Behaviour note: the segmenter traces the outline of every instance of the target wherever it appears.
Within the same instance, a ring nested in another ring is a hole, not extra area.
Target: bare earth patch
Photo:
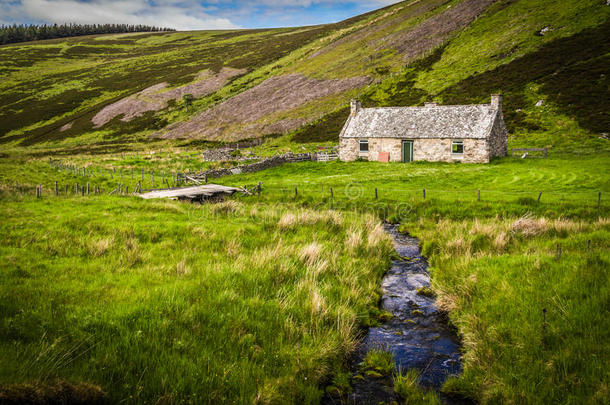
[[[246,73],[246,69],[236,69],[223,67],[219,73],[215,74],[208,70],[201,72],[193,83],[167,90],[168,83],[163,82],[152,86],[142,91],[127,97],[107,106],[94,116],[92,120],[95,128],[99,128],[118,116],[124,116],[120,119],[126,123],[148,111],[157,111],[167,107],[168,101],[181,99],[186,94],[191,94],[195,97],[200,97],[204,95],[210,94],[222,88],[230,78]]]
[[[403,55],[404,62],[408,62],[422,56],[429,51],[442,44],[452,32],[466,27],[488,7],[497,0],[465,0],[441,13],[424,21],[412,29],[407,31],[392,34],[382,40],[383,44],[392,46]]]
[[[198,138],[231,140],[251,138],[274,133],[283,133],[293,130],[316,118],[306,118],[286,119],[279,121],[265,123],[255,122],[262,118],[275,113],[288,111],[314,100],[370,84],[371,78],[362,76],[343,79],[324,80],[308,78],[300,74],[291,74],[273,77],[250,89],[233,97],[211,109],[204,111],[188,121],[177,123],[168,127],[168,131],[159,135],[164,138]],[[241,125],[239,133],[235,133],[235,125]]]

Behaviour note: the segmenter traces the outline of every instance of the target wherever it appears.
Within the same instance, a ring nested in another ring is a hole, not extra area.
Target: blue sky
[[[208,1],[186,0],[0,0],[0,24],[25,23],[61,23],[65,22],[84,23],[117,23],[142,24],[169,27],[181,30],[277,27],[309,25],[335,22],[397,2],[397,0],[334,0],[214,0]]]

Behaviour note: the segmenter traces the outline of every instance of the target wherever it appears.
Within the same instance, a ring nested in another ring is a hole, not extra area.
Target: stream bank
[[[420,386],[438,391],[448,377],[461,373],[461,357],[459,340],[453,329],[448,325],[446,314],[437,308],[434,297],[425,293],[430,284],[427,261],[420,253],[419,240],[399,232],[398,225],[385,224],[384,229],[392,236],[394,247],[398,257],[393,259],[391,267],[382,280],[382,309],[390,313],[393,317],[380,325],[370,328],[365,338],[352,358],[351,368],[352,380],[352,390],[342,398],[327,397],[324,402],[328,404],[369,404],[390,403],[400,400],[392,389],[392,376],[374,377],[362,372],[360,365],[369,351],[374,349],[389,351],[393,356],[396,369],[405,372],[411,369],[417,369],[420,375]],[[443,403],[453,404],[464,402],[442,397]]]

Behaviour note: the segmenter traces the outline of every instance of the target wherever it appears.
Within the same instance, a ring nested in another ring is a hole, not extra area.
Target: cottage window
[[[360,140],[359,143],[359,152],[362,153],[368,153],[369,149],[369,144],[368,140]]]
[[[462,140],[453,140],[452,143],[452,154],[457,155],[462,155],[464,151],[464,147],[463,142]]]

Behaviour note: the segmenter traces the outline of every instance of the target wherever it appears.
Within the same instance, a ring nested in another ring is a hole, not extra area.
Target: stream
[[[382,280],[382,309],[392,314],[392,318],[378,326],[370,328],[367,335],[354,355],[351,368],[352,376],[360,376],[352,379],[352,391],[343,398],[325,398],[327,404],[370,404],[389,403],[400,400],[393,391],[391,376],[381,378],[369,377],[361,373],[359,366],[369,350],[374,349],[387,350],[393,354],[396,369],[405,371],[415,368],[420,372],[420,386],[438,391],[448,376],[461,373],[459,342],[455,333],[448,325],[446,316],[436,307],[434,297],[417,294],[417,289],[430,286],[430,277],[427,271],[428,265],[426,259],[420,254],[419,240],[399,232],[397,225],[385,224],[384,229],[392,236],[395,249],[401,259],[394,259],[390,268]],[[463,402],[440,396],[444,404],[455,404]]]

